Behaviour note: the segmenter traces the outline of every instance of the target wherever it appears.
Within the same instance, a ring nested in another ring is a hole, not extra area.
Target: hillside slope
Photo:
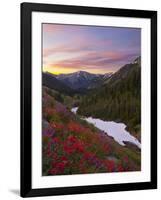
[[[127,146],[121,146],[110,137],[106,134],[80,118],[80,117],[74,114],[63,104],[59,102],[55,99],[55,93],[50,89],[46,87],[43,87],[42,106],[42,137],[43,145],[42,167],[44,176],[51,175],[60,175],[58,174],[66,175],[73,174],[96,173],[114,172],[131,171],[140,171],[141,167],[140,155],[140,151],[131,148]]]
[[[53,89],[57,91],[61,92],[68,95],[71,95],[75,92],[72,89],[60,81],[56,78],[55,77],[55,76],[49,73],[42,73],[42,77],[43,85],[51,89]]]

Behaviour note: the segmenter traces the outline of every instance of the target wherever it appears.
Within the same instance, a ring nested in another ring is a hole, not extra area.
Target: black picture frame
[[[150,189],[157,189],[157,13],[156,11],[134,10],[126,9],[104,8],[92,7],[57,5],[46,4],[28,3],[22,3],[21,6],[21,142],[21,196],[24,197],[45,196],[50,195],[59,195],[72,194],[93,193],[105,192],[122,191],[137,190]],[[31,25],[32,11],[43,12],[70,13],[79,14],[96,15],[129,17],[142,18],[147,18],[151,20],[151,164],[151,182],[128,183],[116,184],[84,186],[65,187],[53,188],[44,188],[32,189],[32,181],[31,177],[32,173],[32,169],[31,166],[32,162],[31,158],[32,154],[32,134],[31,130],[32,126],[31,120],[32,116],[32,111],[31,113],[32,105],[31,101],[32,93],[31,89],[32,83],[32,44],[31,46],[32,39],[31,32],[32,30]]]

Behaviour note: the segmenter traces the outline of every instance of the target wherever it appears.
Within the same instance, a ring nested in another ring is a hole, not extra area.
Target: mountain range
[[[101,84],[102,80],[106,78],[106,79],[111,76],[112,73],[102,74],[94,74],[84,71],[79,71],[77,72],[76,72],[68,74],[61,74],[56,76],[56,78],[71,88],[75,90],[79,90],[88,89],[94,88],[96,85]]]
[[[94,74],[84,71],[79,71],[77,72],[66,74],[55,75],[48,72],[43,72],[43,84],[48,87],[52,89],[59,90],[57,91],[63,92],[68,94],[75,93],[84,93],[90,90],[102,85],[108,78],[112,76],[112,73],[98,74]]]
[[[69,87],[62,82],[58,80],[55,76],[50,73],[46,72],[44,73],[43,71],[42,75],[42,79],[43,85],[49,88],[65,94],[67,95],[71,95],[76,91],[74,91]]]
[[[76,93],[86,93],[91,90],[94,89],[106,86],[108,84],[112,85],[115,84],[126,77],[131,69],[133,65],[137,64],[140,65],[140,61],[141,59],[142,58],[138,57],[131,63],[127,64],[120,68],[117,72],[113,73],[112,72],[103,74],[95,74],[84,71],[78,71],[73,73],[56,75],[48,72],[43,72],[42,78],[43,80],[43,85],[60,92],[62,92],[69,95]]]

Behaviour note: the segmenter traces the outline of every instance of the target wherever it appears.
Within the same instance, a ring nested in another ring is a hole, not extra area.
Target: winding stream
[[[126,127],[127,126],[123,123],[117,123],[113,121],[103,121],[103,120],[91,117],[85,117],[81,118],[92,124],[99,129],[103,131],[108,135],[113,137],[115,141],[119,143],[120,145],[125,146],[125,145],[124,141],[129,142],[134,144],[138,147],[141,148],[141,146],[140,142],[125,129]],[[70,110],[75,114],[77,113],[78,107],[75,107]]]

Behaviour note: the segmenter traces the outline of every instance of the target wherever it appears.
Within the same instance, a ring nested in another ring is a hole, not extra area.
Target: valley
[[[92,173],[114,172],[131,171],[139,171],[141,168],[141,69],[140,56],[134,61],[123,66],[116,73],[94,74],[84,71],[80,71],[68,74],[54,75],[44,71],[42,75],[43,83],[43,99],[42,103],[43,117],[42,125],[43,149],[43,175],[71,174]]]

